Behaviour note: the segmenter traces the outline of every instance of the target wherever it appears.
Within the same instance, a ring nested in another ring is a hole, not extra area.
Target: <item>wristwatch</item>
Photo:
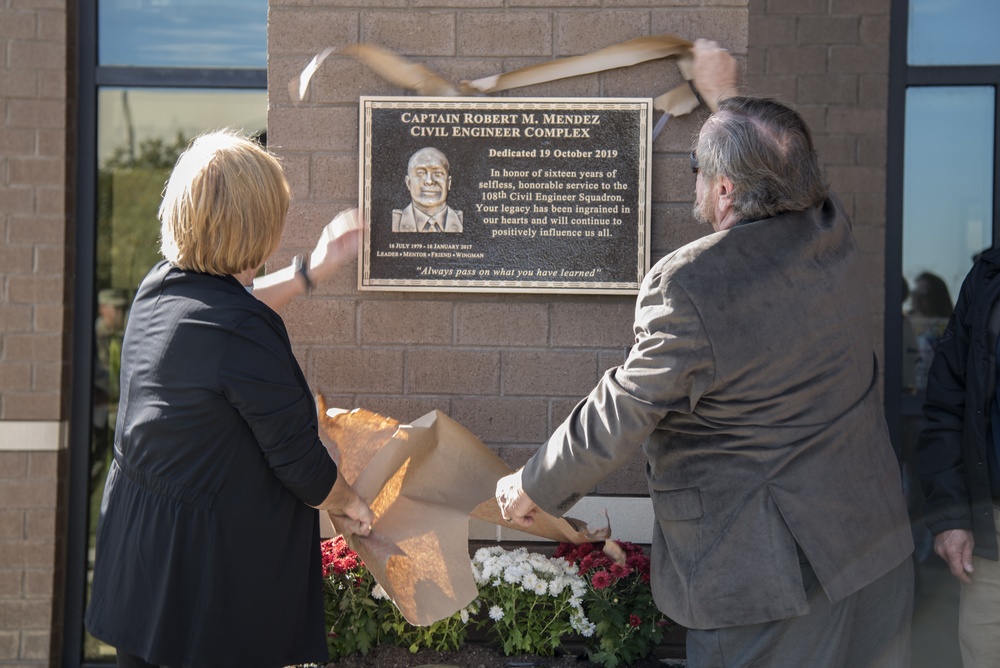
[[[308,271],[307,263],[304,257],[300,255],[296,255],[293,259],[293,267],[295,272],[302,277],[306,287],[307,294],[310,294],[315,286],[310,277]]]

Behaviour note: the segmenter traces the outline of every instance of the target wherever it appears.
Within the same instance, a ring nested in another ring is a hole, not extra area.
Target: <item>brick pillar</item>
[[[819,157],[833,190],[839,195],[854,223],[854,231],[865,258],[865,270],[868,277],[871,326],[881,341],[884,298],[885,211],[890,0],[750,0],[749,62],[747,69],[749,89],[756,93],[774,96],[800,110],[813,131]]]
[[[63,543],[57,508],[61,463],[65,459],[64,440],[69,362],[67,243],[69,212],[67,204],[69,172],[68,73],[70,66],[69,11],[76,4],[61,0],[8,0],[0,4],[0,666],[55,666],[61,638],[61,584],[57,584]]]

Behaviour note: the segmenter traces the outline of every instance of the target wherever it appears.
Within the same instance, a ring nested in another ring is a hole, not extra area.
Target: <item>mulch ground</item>
[[[328,664],[326,668],[421,668],[429,665],[438,668],[601,668],[596,664],[592,663],[583,656],[568,655],[553,657],[539,657],[534,655],[506,656],[492,647],[480,645],[469,645],[457,652],[437,652],[429,650],[421,650],[413,654],[404,648],[387,645],[379,645],[368,656],[353,655]],[[651,656],[644,660],[631,664],[630,668],[665,668],[669,666],[682,666],[683,662]]]

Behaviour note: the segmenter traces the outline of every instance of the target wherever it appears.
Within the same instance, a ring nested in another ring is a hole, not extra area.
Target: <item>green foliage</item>
[[[473,575],[479,589],[479,598],[457,614],[426,627],[414,627],[405,620],[353,551],[338,537],[322,544],[326,620],[331,661],[355,653],[366,655],[379,643],[392,643],[414,653],[423,648],[439,651],[456,651],[465,644],[469,628],[487,626],[489,635],[507,656],[518,654],[553,656],[566,638],[583,636],[590,661],[608,668],[627,666],[647,656],[662,639],[669,620],[655,607],[649,585],[649,560],[635,544],[620,543],[625,564],[616,563],[601,551],[602,543],[580,545],[562,544],[552,559],[520,548],[509,552],[498,546],[478,550],[472,561]]]
[[[412,654],[423,648],[437,651],[457,651],[466,642],[469,625],[479,623],[469,618],[471,613],[476,613],[478,603],[474,602],[469,607],[449,617],[424,627],[417,627],[409,624],[395,606],[389,603],[387,618],[382,624],[382,629],[396,646],[406,647]]]
[[[104,169],[133,169],[137,168],[154,169],[172,169],[181,153],[185,150],[189,142],[182,132],[178,131],[173,140],[169,141],[161,138],[149,138],[140,142],[138,148],[133,148],[129,146],[119,146],[114,149],[110,158],[105,161]]]
[[[645,657],[662,641],[664,630],[670,623],[669,619],[659,611],[654,602],[649,584],[649,560],[638,546],[625,542],[616,543],[624,553],[625,565],[619,564],[602,551],[603,543],[575,545],[562,544],[555,554],[576,565],[589,585],[583,599],[584,609],[596,626],[594,635],[587,640],[588,659],[592,662],[610,668],[631,664]]]
[[[98,234],[97,247],[97,284],[99,288],[114,287],[125,289],[131,297],[142,278],[161,257],[159,251],[159,225],[157,214],[165,184],[178,157],[188,144],[188,139],[179,132],[173,141],[156,138],[145,139],[137,148],[118,146],[101,167],[98,174],[97,213]]]
[[[366,655],[379,643],[389,643],[407,648],[414,653],[423,647],[439,651],[456,651],[466,642],[470,615],[477,610],[475,603],[452,616],[425,627],[415,627],[407,622],[353,550],[349,548],[343,538],[339,536],[321,543],[324,574],[324,604],[328,647],[331,661],[355,653]]]
[[[367,655],[381,639],[379,619],[380,604],[372,595],[372,589],[375,585],[374,578],[361,562],[356,553],[349,549],[341,537],[323,543],[324,591],[324,611],[328,631],[327,640],[330,658],[335,659],[355,653]]]

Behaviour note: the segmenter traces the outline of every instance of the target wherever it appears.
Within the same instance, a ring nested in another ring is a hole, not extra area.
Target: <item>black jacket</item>
[[[1000,248],[984,253],[970,271],[963,283],[954,312],[940,341],[930,368],[924,412],[925,423],[917,448],[917,470],[926,496],[925,521],[934,535],[953,528],[973,530],[976,556],[998,560],[998,549],[992,510],[993,494],[1000,496],[1000,490],[991,491],[987,452],[990,443],[989,416],[995,390],[997,336],[1000,331],[1000,311],[997,307],[1000,294]]]
[[[108,476],[97,534],[96,560],[86,626],[95,637],[154,664],[183,668],[265,668],[324,661],[328,658],[323,614],[319,514],[307,504],[321,504],[335,482],[338,470],[319,439],[315,402],[294,357],[282,319],[232,278],[180,270],[164,262],[156,266],[141,284],[133,305],[123,344],[121,398],[113,464]]]

